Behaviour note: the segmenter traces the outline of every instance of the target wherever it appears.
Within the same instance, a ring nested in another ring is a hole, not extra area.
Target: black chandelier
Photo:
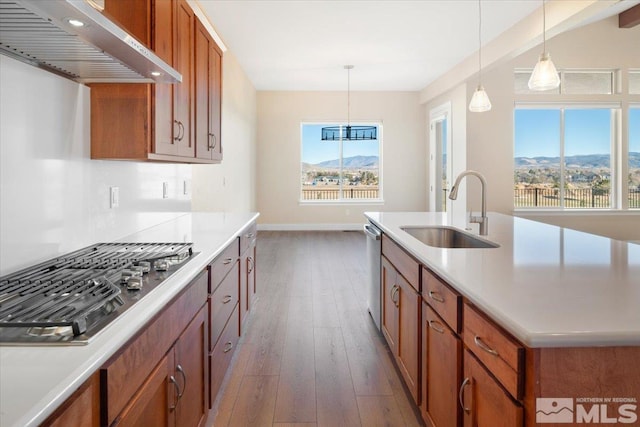
[[[349,140],[377,140],[377,126],[350,126],[350,71],[355,67],[352,65],[345,65],[344,67],[348,73],[348,89],[347,93],[348,97],[347,114],[347,126],[337,126],[323,127],[321,130],[321,140],[324,141]]]

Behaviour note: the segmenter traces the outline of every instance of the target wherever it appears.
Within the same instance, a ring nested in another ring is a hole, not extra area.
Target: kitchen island
[[[450,249],[428,246],[402,229],[409,227],[454,226],[464,231],[465,224],[450,224],[444,214],[423,212],[403,213],[370,212],[364,215],[383,231],[382,307],[386,299],[401,307],[397,302],[408,301],[421,326],[410,336],[421,342],[419,353],[420,368],[414,368],[414,377],[420,375],[421,390],[415,402],[421,406],[427,425],[437,424],[438,408],[450,407],[447,416],[453,426],[473,421],[480,424],[518,426],[557,422],[565,416],[565,422],[637,422],[640,396],[640,266],[640,246],[506,215],[489,213],[488,236],[474,236],[494,243],[499,247]],[[430,381],[451,385],[450,401],[429,391]],[[438,362],[445,357],[455,360],[446,372]],[[413,286],[408,293],[400,282],[405,279]],[[564,403],[572,404],[562,411]],[[442,344],[443,335],[449,340]],[[414,305],[413,294],[419,302]]]
[[[3,427],[39,425],[124,345],[151,319],[155,316],[187,286],[195,279],[231,244],[237,241],[239,234],[257,219],[258,213],[231,214],[219,213],[191,213],[117,240],[124,242],[193,242],[193,250],[196,255],[185,265],[164,281],[142,300],[116,319],[88,344],[83,346],[0,346],[0,423]]]

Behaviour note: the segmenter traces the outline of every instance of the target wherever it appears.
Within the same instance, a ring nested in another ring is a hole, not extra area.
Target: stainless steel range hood
[[[0,52],[25,62],[48,70],[81,83],[119,83],[128,82],[143,83],[177,83],[182,81],[182,76],[149,49],[101,13],[95,0],[0,0]],[[80,27],[71,25],[75,20],[85,24]]]

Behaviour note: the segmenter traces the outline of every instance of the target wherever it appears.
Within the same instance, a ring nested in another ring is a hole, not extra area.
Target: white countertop
[[[193,250],[200,253],[146,296],[143,303],[134,305],[102,331],[87,346],[29,347],[16,347],[0,346],[0,427],[24,427],[35,426],[42,422],[146,322],[172,299],[194,278],[250,223],[259,216],[255,213],[234,214],[216,213],[191,213],[119,240],[129,242],[194,242]]]
[[[427,246],[402,230],[402,226],[449,225],[444,214],[422,212],[390,213],[368,212],[364,215],[429,268],[485,312],[528,347],[640,346],[640,245],[615,240],[515,217],[494,213],[489,214],[489,235],[480,237],[499,244],[500,248],[480,249],[444,249]]]

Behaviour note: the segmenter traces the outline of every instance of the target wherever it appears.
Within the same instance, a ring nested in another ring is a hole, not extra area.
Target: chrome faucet
[[[450,200],[457,200],[458,188],[461,181],[465,176],[470,175],[476,176],[481,181],[481,199],[482,197],[481,213],[481,217],[470,215],[470,223],[479,223],[479,235],[488,235],[488,218],[486,212],[486,181],[483,175],[476,171],[468,170],[460,173],[451,189],[449,196]]]

